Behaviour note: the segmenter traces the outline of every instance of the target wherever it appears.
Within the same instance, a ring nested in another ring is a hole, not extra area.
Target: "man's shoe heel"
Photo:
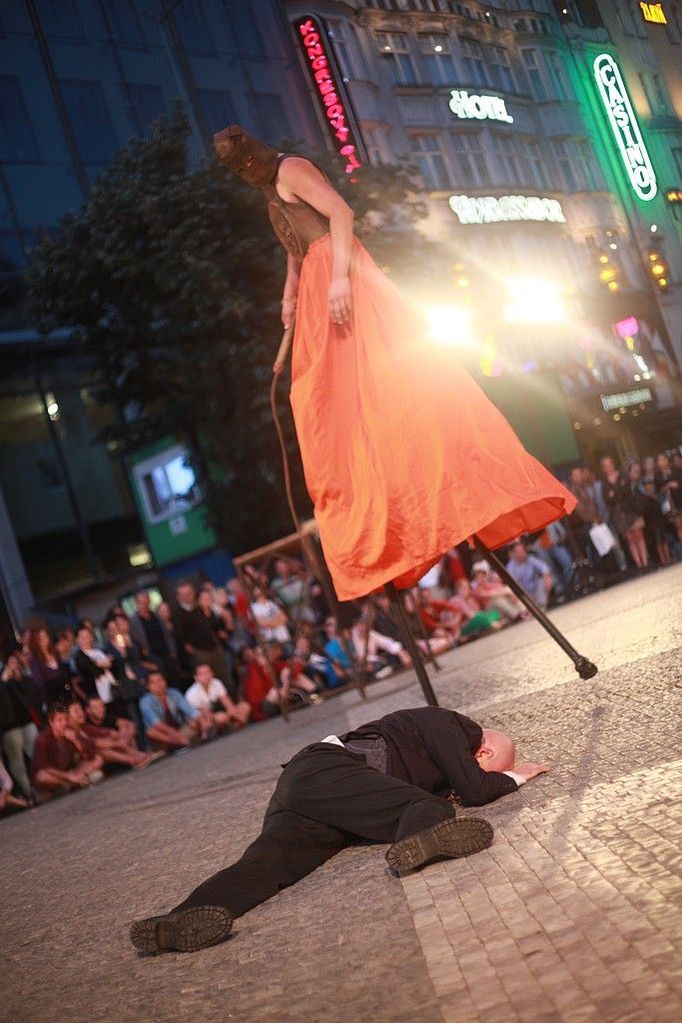
[[[494,832],[492,826],[485,820],[472,817],[453,817],[440,822],[435,825],[416,834],[393,844],[385,855],[389,866],[400,875],[410,872],[438,860],[464,857],[483,850],[492,844]]]
[[[186,952],[193,952],[217,944],[226,938],[231,929],[233,918],[231,913],[224,907],[202,906],[136,921],[131,925],[130,936],[133,945],[144,952],[153,953],[172,950]]]

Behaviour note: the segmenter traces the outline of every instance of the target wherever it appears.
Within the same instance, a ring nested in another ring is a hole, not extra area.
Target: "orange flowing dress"
[[[293,347],[291,401],[308,490],[313,502],[325,557],[339,600],[361,598],[392,580],[399,589],[413,585],[450,548],[475,534],[491,549],[509,542],[524,533],[538,530],[574,509],[576,499],[524,448],[506,420],[461,365],[452,348],[429,341],[421,313],[403,298],[356,238],[351,257],[352,321],[341,328],[331,321],[327,305],[332,266],[331,234],[317,232],[302,261]],[[301,203],[289,204],[276,197],[270,204],[272,222],[286,247],[293,251],[281,226],[288,213],[288,231]]]

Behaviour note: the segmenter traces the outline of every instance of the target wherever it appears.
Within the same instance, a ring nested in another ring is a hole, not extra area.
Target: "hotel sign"
[[[506,103],[503,98],[496,96],[469,95],[467,90],[452,90],[449,105],[450,110],[458,117],[462,119],[476,119],[483,120],[487,119],[513,123],[514,119],[506,110]]]
[[[314,16],[304,15],[293,22],[295,32],[314,91],[335,148],[344,161],[346,173],[350,174],[363,166],[358,144],[351,125],[349,104],[343,92],[326,39],[326,33],[320,21]]]
[[[667,19],[663,9],[662,3],[651,3],[641,2],[639,4],[643,17],[646,22],[655,23],[666,25]]]
[[[527,221],[544,221],[558,223],[566,222],[560,203],[553,198],[517,195],[474,197],[463,195],[452,195],[449,200],[450,207],[462,224],[476,224]]]
[[[612,394],[604,394],[600,396],[602,406],[605,411],[610,411],[621,408],[642,405],[653,401],[653,395],[650,388],[642,388],[631,391]]]
[[[655,173],[647,150],[629,97],[618,66],[611,55],[603,53],[594,60],[593,67],[595,80],[617,145],[631,185],[637,196],[643,201],[651,201],[657,195],[657,185]]]

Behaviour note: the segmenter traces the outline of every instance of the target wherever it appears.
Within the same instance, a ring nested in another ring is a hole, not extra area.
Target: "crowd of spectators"
[[[32,621],[20,638],[4,642],[0,655],[0,811],[23,808],[96,783],[115,772],[141,769],[168,755],[290,710],[312,704],[357,679],[384,678],[412,664],[387,594],[378,593],[364,601],[343,605],[338,620],[327,605],[322,584],[299,558],[283,554],[246,567],[242,578],[231,578],[224,587],[184,580],[177,583],[172,600],[153,605],[149,591],[138,592],[128,613],[120,604],[110,608],[100,627],[87,618],[54,634],[43,621]],[[597,473],[583,466],[572,469],[569,485],[578,502],[574,512],[537,535],[517,539],[501,556],[511,576],[543,607],[575,598],[603,583],[667,565],[682,557],[682,457],[678,451],[617,466],[610,456],[602,459]],[[497,631],[529,616],[526,607],[484,559],[465,543],[449,551],[404,598],[411,630],[424,656],[432,656]]]

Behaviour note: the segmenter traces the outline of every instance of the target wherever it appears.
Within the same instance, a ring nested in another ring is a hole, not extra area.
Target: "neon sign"
[[[294,22],[295,31],[318,102],[323,114],[335,148],[345,162],[345,171],[349,174],[362,167],[358,144],[354,136],[350,121],[348,103],[344,98],[326,41],[326,34],[320,22],[316,17],[305,15]]]
[[[450,110],[458,117],[464,119],[489,119],[513,123],[514,119],[506,110],[506,103],[503,98],[496,96],[469,95],[467,90],[452,90],[449,105]]]
[[[619,69],[611,55],[604,53],[595,58],[593,66],[595,79],[608,117],[611,128],[632,187],[638,197],[643,201],[650,201],[657,195],[657,187],[656,176]]]
[[[600,396],[602,406],[605,412],[622,407],[629,407],[653,401],[653,395],[650,388],[641,388],[632,391],[613,394],[605,394]]]
[[[643,17],[646,22],[655,23],[666,25],[667,19],[662,7],[662,3],[649,3],[641,2],[639,4]]]
[[[544,221],[558,223],[566,222],[560,203],[554,198],[514,195],[502,196],[498,198],[490,196],[482,197],[474,197],[463,195],[454,195],[449,198],[449,205],[462,224],[476,224],[523,221]]]

